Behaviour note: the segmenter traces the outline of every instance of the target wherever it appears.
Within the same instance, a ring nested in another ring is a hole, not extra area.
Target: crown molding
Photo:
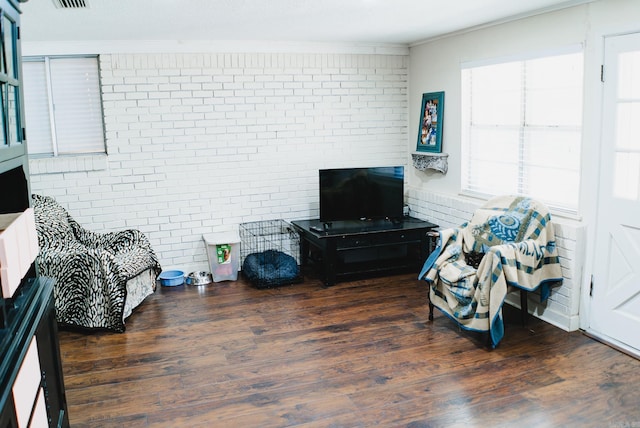
[[[570,0],[559,4],[555,5],[529,12],[523,13],[492,21],[484,24],[473,26],[449,33],[438,35],[433,37],[418,41],[409,44],[410,49],[421,45],[426,44],[442,39],[465,34],[483,29],[492,27],[544,14],[592,3],[600,0]]]
[[[27,56],[51,55],[108,54],[144,53],[300,53],[390,55],[409,55],[409,45],[391,44],[316,43],[308,42],[248,41],[215,41],[149,40],[143,41],[121,40],[98,40],[94,41],[22,41],[22,55]]]

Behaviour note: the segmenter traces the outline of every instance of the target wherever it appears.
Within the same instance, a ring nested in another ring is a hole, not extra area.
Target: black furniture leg
[[[324,271],[324,286],[329,287],[335,285],[336,281],[336,270],[337,260],[336,241],[330,241],[326,243],[325,250],[323,251]]]
[[[300,264],[301,270],[305,268],[307,263],[307,260],[309,256],[309,244],[307,240],[301,238],[299,242],[300,256]]]
[[[431,294],[430,296],[431,290],[429,286],[429,291],[427,294],[428,301],[429,305],[429,314],[428,319],[431,321],[433,321],[434,304],[432,303],[431,298]]]
[[[523,289],[520,289],[520,294],[521,314],[522,326],[524,327],[527,325],[528,321],[528,306],[527,291]]]

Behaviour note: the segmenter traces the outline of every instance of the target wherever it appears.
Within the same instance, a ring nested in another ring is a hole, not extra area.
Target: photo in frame
[[[442,136],[443,124],[444,102],[444,91],[440,92],[424,93],[422,97],[422,102],[420,119],[417,146],[416,150],[419,152],[425,152],[442,153]]]

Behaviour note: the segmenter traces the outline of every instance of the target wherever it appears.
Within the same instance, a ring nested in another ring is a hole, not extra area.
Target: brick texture
[[[100,56],[100,63],[107,155],[52,159],[34,159],[30,164],[33,192],[55,196],[83,226],[99,232],[135,226],[148,235],[164,267],[177,267],[188,271],[208,268],[202,234],[236,229],[241,222],[279,218],[288,220],[318,216],[318,169],[349,166],[407,165],[408,57],[402,55],[332,54],[113,54]]]

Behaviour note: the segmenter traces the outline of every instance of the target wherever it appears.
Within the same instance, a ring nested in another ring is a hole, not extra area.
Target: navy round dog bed
[[[288,284],[295,282],[299,279],[299,268],[297,262],[292,256],[277,250],[268,250],[261,252],[248,254],[243,263],[242,272],[252,284],[258,288],[263,288]]]

